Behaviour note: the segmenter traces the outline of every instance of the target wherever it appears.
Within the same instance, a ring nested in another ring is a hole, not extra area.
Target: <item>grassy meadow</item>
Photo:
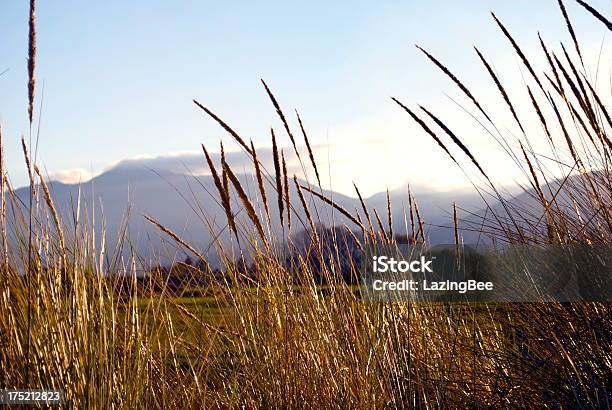
[[[346,210],[323,194],[317,164],[302,120],[285,111],[266,82],[262,83],[281,124],[271,132],[275,169],[266,169],[253,146],[205,104],[195,100],[195,108],[226,132],[225,145],[235,144],[252,158],[256,195],[250,195],[223,157],[216,165],[204,145],[202,156],[214,179],[219,206],[224,208],[230,234],[253,262],[246,270],[226,257],[220,274],[207,266],[205,254],[155,219],[155,215],[145,216],[161,235],[175,243],[196,262],[179,268],[198,285],[176,291],[169,288],[166,274],[150,269],[147,281],[134,274],[144,266],[134,253],[123,271],[114,271],[103,244],[95,243],[90,221],[79,213],[69,222],[57,212],[52,192],[32,157],[33,145],[22,138],[24,158],[31,184],[30,204],[16,200],[2,156],[0,323],[0,388],[59,388],[65,390],[66,407],[97,408],[610,408],[612,364],[611,307],[609,302],[555,303],[370,303],[362,300],[359,284],[347,282],[346,278],[361,276],[356,264],[342,252],[344,237],[321,238],[316,215],[323,208],[333,209],[349,221],[347,233],[360,248],[369,243],[426,242],[426,224],[418,210],[419,197],[409,194],[405,204],[388,202],[388,215],[380,215],[362,202],[362,210]],[[541,73],[501,20],[491,16],[507,46],[515,53],[525,73],[525,83],[507,89],[480,51],[476,55],[500,102],[492,107],[484,106],[452,69],[424,48],[423,57],[465,97],[466,108],[477,120],[478,130],[501,142],[530,183],[523,188],[542,208],[538,215],[505,198],[471,149],[469,137],[459,135],[431,110],[394,95],[398,116],[417,124],[441,156],[450,156],[461,172],[480,176],[474,187],[484,198],[480,233],[507,245],[612,245],[612,123],[608,109],[611,95],[602,95],[584,65],[580,43],[562,1],[558,1],[573,43],[560,45],[534,38],[548,66]],[[271,214],[279,214],[286,230],[305,230],[310,235],[307,253],[288,264],[269,228]],[[36,1],[30,0],[28,82],[30,131],[36,138]],[[312,177],[306,183],[287,173],[286,162],[275,140],[279,133],[287,133],[303,167]],[[527,129],[512,100],[519,92],[529,97],[529,115],[538,121],[539,129]],[[406,207],[406,232],[393,232],[391,208]],[[611,30],[610,21],[588,4],[577,0],[594,23]],[[511,116],[513,135],[491,120],[498,111]],[[554,162],[564,175],[558,185],[543,158]],[[463,221],[454,214],[455,243],[460,247]],[[534,152],[532,143],[545,140],[548,152]],[[296,145],[305,143],[309,156],[300,155]],[[247,225],[235,217],[238,211],[250,219]],[[296,187],[298,197],[288,195],[290,186]],[[318,273],[309,261],[319,258]],[[274,190],[279,201],[268,200]],[[216,252],[225,255],[220,243]]]

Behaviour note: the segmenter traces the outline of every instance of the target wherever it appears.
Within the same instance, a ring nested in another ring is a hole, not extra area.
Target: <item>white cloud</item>
[[[85,182],[91,179],[94,175],[89,171],[85,169],[79,168],[72,168],[61,170],[48,172],[48,176],[50,180],[57,181],[68,184],[73,184]]]

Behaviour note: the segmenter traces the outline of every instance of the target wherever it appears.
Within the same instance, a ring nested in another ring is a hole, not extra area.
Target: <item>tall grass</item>
[[[96,244],[92,220],[83,217],[78,200],[71,221],[61,220],[53,202],[51,189],[23,143],[31,185],[31,204],[21,204],[8,183],[3,155],[0,159],[2,202],[3,255],[0,309],[0,387],[64,388],[69,407],[166,408],[251,407],[397,408],[414,407],[610,407],[610,303],[540,304],[445,304],[394,302],[374,304],[361,301],[358,287],[347,283],[344,278],[359,276],[357,263],[342,252],[346,237],[320,227],[316,221],[317,208],[330,207],[352,224],[349,236],[359,247],[370,241],[395,241],[389,194],[387,230],[376,209],[369,209],[355,185],[363,210],[350,212],[323,193],[316,163],[301,117],[298,121],[311,164],[299,163],[314,170],[318,186],[293,177],[299,200],[290,201],[286,162],[272,130],[274,158],[273,176],[258,159],[255,148],[212,111],[195,101],[252,158],[266,217],[262,219],[257,196],[251,196],[224,159],[220,172],[204,146],[203,150],[232,234],[254,262],[248,273],[229,256],[223,260],[223,275],[212,272],[206,263],[184,266],[191,277],[210,279],[200,298],[176,298],[161,271],[150,268],[146,282],[137,279],[136,271],[144,267],[135,253],[125,261],[107,255],[104,243]],[[446,121],[422,106],[420,114],[395,97],[407,121],[414,120],[468,177],[471,173],[450,152],[454,144],[485,179],[485,185],[474,184],[487,210],[473,228],[501,242],[516,244],[612,244],[612,180],[610,176],[610,119],[604,101],[584,69],[579,44],[563,3],[558,1],[581,63],[576,64],[564,47],[562,59],[540,39],[549,70],[539,74],[502,22],[493,14],[493,18],[531,76],[523,92],[543,130],[528,130],[507,89],[478,49],[478,56],[520,132],[516,147],[504,145],[530,183],[525,190],[541,207],[505,199],[464,136],[458,135]],[[276,190],[279,216],[287,230],[305,229],[309,236],[307,252],[289,264],[270,236],[271,212],[266,191]],[[493,120],[498,107],[483,106],[465,84],[431,53],[421,48],[428,59],[456,84],[476,110],[477,121],[496,142],[511,140]],[[423,243],[427,239],[417,200],[409,192],[405,233],[411,243]],[[28,111],[32,120],[35,80],[35,0],[31,0]],[[203,263],[206,256],[150,215],[145,217],[164,234]],[[297,153],[297,143],[286,116],[268,85],[262,83]],[[456,246],[460,246],[462,229],[474,221],[460,220],[453,204],[453,227]],[[553,158],[564,174],[558,183],[548,170],[542,158]],[[549,153],[535,152],[531,147],[536,138],[548,141]],[[241,227],[235,214],[244,208],[251,223]],[[610,25],[596,10],[578,1],[599,20]],[[117,256],[129,238],[120,238]],[[379,222],[376,230],[371,221],[372,212]],[[321,277],[326,286],[317,285],[314,277]],[[217,243],[219,255],[228,255]]]

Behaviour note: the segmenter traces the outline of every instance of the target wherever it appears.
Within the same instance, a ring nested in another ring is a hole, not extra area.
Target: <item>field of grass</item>
[[[230,261],[223,261],[223,277],[216,277],[200,296],[180,297],[167,290],[163,281],[149,282],[150,288],[138,289],[136,271],[140,269],[138,255],[132,255],[121,292],[114,286],[115,274],[90,240],[67,241],[68,237],[85,238],[89,221],[61,221],[46,182],[31,158],[31,146],[22,139],[25,162],[31,179],[31,204],[18,204],[8,181],[3,157],[0,166],[2,189],[2,256],[0,290],[0,388],[62,388],[69,408],[609,408],[612,334],[610,302],[550,303],[371,303],[361,299],[358,285],[348,284],[345,278],[360,277],[354,260],[342,253],[342,244],[321,236],[312,204],[333,208],[352,223],[345,235],[359,247],[374,243],[395,243],[390,211],[382,217],[363,204],[359,211],[346,210],[322,194],[316,162],[300,119],[298,132],[293,131],[274,94],[264,82],[264,88],[294,146],[296,134],[303,137],[309,157],[299,159],[317,178],[304,184],[288,174],[273,131],[274,170],[266,170],[255,149],[210,109],[196,101],[196,106],[220,126],[252,159],[258,193],[250,197],[224,158],[216,165],[204,146],[204,157],[210,168],[231,233],[254,262],[247,275]],[[526,190],[542,207],[538,216],[503,197],[465,140],[428,109],[415,109],[398,97],[398,116],[417,123],[432,140],[432,147],[455,160],[460,171],[470,174],[450,152],[459,152],[484,182],[473,186],[482,195],[487,212],[481,222],[482,233],[508,245],[612,245],[611,119],[607,109],[610,95],[598,93],[583,64],[578,40],[557,50],[541,42],[542,53],[549,65],[543,73],[536,70],[506,27],[493,15],[494,21],[525,69],[525,83],[508,91],[482,56],[483,72],[499,94],[500,105],[486,108],[448,67],[424,49],[424,56],[461,91],[479,123],[478,130],[507,143],[508,153],[530,181]],[[305,229],[310,237],[308,252],[289,267],[267,233],[270,213],[278,213],[286,228]],[[153,217],[147,219],[163,234],[200,262],[192,274],[212,277],[205,255]],[[414,244],[427,241],[416,198],[411,194],[406,203],[406,240]],[[32,129],[35,90],[36,45],[35,0],[31,0],[29,64],[29,120]],[[518,91],[530,96],[530,114],[540,122],[540,130],[525,130],[511,100]],[[515,134],[510,135],[489,118],[498,110],[509,110]],[[554,184],[542,156],[553,159],[566,176],[559,187]],[[580,1],[595,24],[611,25],[601,14]],[[536,138],[548,141],[549,151],[541,155],[530,148]],[[461,220],[454,218],[456,246],[461,247]],[[235,217],[239,211],[248,216],[249,224],[242,227]],[[559,0],[570,34],[575,38],[570,18]],[[278,192],[279,203],[267,203],[269,190]],[[298,198],[289,198],[289,184],[295,184]],[[7,215],[7,202],[15,215]],[[298,219],[297,208],[307,217]]]

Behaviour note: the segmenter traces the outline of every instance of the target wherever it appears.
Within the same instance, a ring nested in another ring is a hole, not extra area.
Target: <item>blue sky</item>
[[[424,102],[450,115],[451,103],[443,94],[459,95],[447,79],[414,48],[415,43],[421,44],[443,60],[475,90],[492,88],[471,47],[476,43],[500,70],[509,70],[508,79],[519,71],[519,65],[488,13],[493,9],[528,52],[537,53],[537,29],[555,46],[561,40],[570,45],[556,1],[505,1],[305,2],[111,1],[38,1],[38,106],[44,84],[39,160],[51,174],[68,169],[100,171],[125,158],[174,154],[197,150],[201,142],[213,146],[225,133],[190,102],[194,97],[218,113],[246,138],[252,138],[259,147],[269,145],[269,126],[277,127],[285,145],[288,141],[258,79],[265,78],[288,113],[298,107],[315,144],[359,152],[361,160],[390,141],[410,140],[411,155],[439,170],[433,183],[444,186],[446,163],[429,140],[409,124],[409,120],[388,98],[395,95],[408,103]],[[11,1],[0,4],[0,72],[9,69],[0,79],[0,121],[5,132],[8,169],[15,186],[27,181],[19,145],[19,135],[28,133],[26,105],[27,1]],[[335,172],[340,175],[340,191],[350,179],[362,180],[371,192],[382,179],[392,186],[407,180],[427,181],[415,167],[399,174],[396,167],[352,164],[348,154]],[[570,15],[591,62],[595,60],[606,30],[572,1],[566,0]],[[609,16],[610,1],[592,0],[594,6]],[[335,150],[322,160],[334,164]]]

